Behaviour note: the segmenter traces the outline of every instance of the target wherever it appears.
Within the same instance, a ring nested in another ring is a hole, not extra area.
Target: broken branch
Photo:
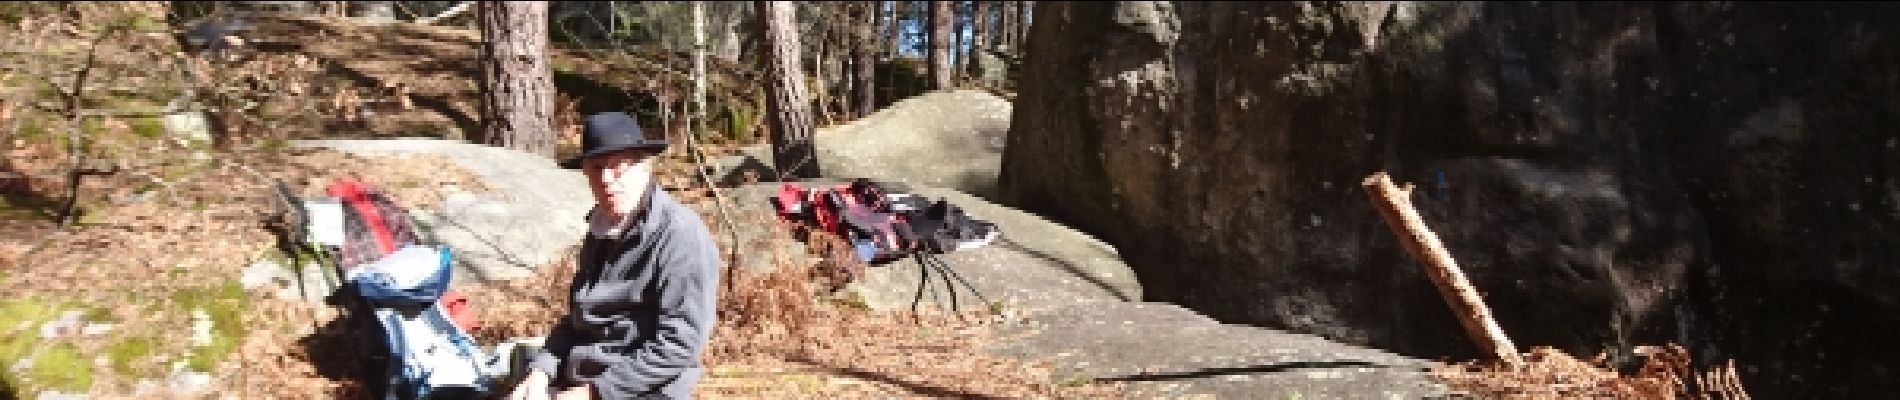
[[[1509,364],[1518,364],[1522,359],[1515,346],[1496,323],[1480,295],[1470,283],[1434,233],[1428,228],[1410,202],[1412,186],[1408,184],[1403,188],[1396,186],[1385,172],[1379,172],[1370,176],[1362,183],[1381,215],[1412,257],[1426,267],[1427,274],[1460,320],[1462,325],[1480,348]]]

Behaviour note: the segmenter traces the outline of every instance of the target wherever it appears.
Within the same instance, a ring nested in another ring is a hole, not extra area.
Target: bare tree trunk
[[[548,2],[487,1],[481,4],[479,16],[484,45],[482,54],[484,106],[483,114],[484,132],[482,142],[552,158],[555,152],[552,122],[555,92],[548,55],[547,21]]]
[[[952,86],[952,67],[950,57],[952,38],[952,19],[954,15],[954,3],[949,1],[934,0],[930,2],[928,43],[930,47],[928,56],[929,66],[929,72],[933,85],[932,89],[946,89]]]
[[[888,50],[893,59],[903,53],[902,49],[905,44],[904,38],[903,21],[907,16],[905,12],[908,8],[905,6],[910,2],[904,1],[890,1],[890,17],[888,23]]]
[[[772,135],[775,165],[780,179],[817,177],[819,173],[813,141],[814,133],[810,101],[807,96],[800,56],[801,51],[798,34],[794,22],[794,3],[779,1],[756,1],[755,7],[757,11],[759,31],[763,37],[760,42],[764,51],[760,59],[767,78],[768,105]]]
[[[1023,21],[1020,19],[1021,10],[1024,6],[1022,2],[1018,1],[1002,3],[1006,5],[1005,9],[1001,11],[1003,22],[998,30],[1004,41],[1012,52],[1021,46],[1020,28],[1019,28]]]
[[[990,25],[989,20],[989,1],[972,1],[973,5],[971,25],[972,29],[971,44],[969,50],[969,58],[967,56],[965,73],[969,81],[976,82],[981,78],[977,71],[980,67],[979,55],[986,48]]]
[[[747,3],[741,2],[730,2],[720,1],[713,4],[719,17],[718,23],[720,27],[720,46],[717,54],[719,58],[729,62],[737,62],[743,49],[744,36],[739,34],[739,27],[745,19],[744,14]]]
[[[845,63],[850,57],[850,47],[844,39],[846,32],[842,27],[851,22],[848,12],[849,3],[841,2],[819,2],[817,24],[821,31],[826,51],[820,61],[822,68],[818,70],[819,78],[826,85],[825,98],[826,124],[832,124],[843,118],[849,109],[848,104],[850,89],[850,81],[845,74]]]
[[[700,135],[706,120],[706,58],[709,51],[705,31],[706,22],[705,1],[693,1],[691,5],[693,42],[692,79],[692,91],[691,95],[692,107],[689,122],[690,137],[696,138]]]
[[[952,66],[952,83],[961,86],[967,80],[964,71],[967,70],[969,46],[969,39],[965,34],[969,28],[970,22],[969,8],[961,1],[952,1],[953,12],[951,40]]]
[[[882,16],[877,22],[880,36],[878,46],[880,57],[887,59],[894,51],[899,42],[897,36],[897,6],[902,2],[892,1],[878,1],[876,11]]]
[[[855,103],[859,117],[867,116],[875,110],[875,71],[877,36],[874,31],[878,16],[876,4],[858,4],[857,23],[854,28],[856,39],[854,65],[856,70],[854,74],[856,95]]]
[[[1028,44],[1030,30],[1033,25],[1033,8],[1035,5],[1035,1],[1024,1],[1017,4],[1017,12],[1016,31],[1017,43],[1015,56],[1020,59],[1025,54],[1024,49]]]
[[[811,94],[816,99],[814,119],[814,123],[828,123],[832,120],[830,103],[832,98],[828,64],[830,49],[829,34],[826,11],[828,2],[819,2],[811,6],[818,21],[812,25],[811,36],[814,39],[809,47],[813,55],[811,59],[811,70],[816,74],[811,81],[815,86],[811,88]],[[796,24],[796,14],[792,22]]]

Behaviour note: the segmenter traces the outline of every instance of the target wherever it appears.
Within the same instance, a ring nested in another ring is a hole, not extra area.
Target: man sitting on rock
[[[701,356],[714,328],[719,258],[715,243],[701,217],[652,183],[651,159],[665,148],[665,141],[647,139],[632,117],[618,112],[592,115],[585,120],[582,156],[561,163],[563,168],[584,170],[597,205],[589,215],[590,229],[579,251],[577,268],[571,284],[568,314],[551,330],[543,348],[530,362],[531,372],[512,393],[510,399],[545,399],[553,391],[558,399],[689,398],[702,373]]]

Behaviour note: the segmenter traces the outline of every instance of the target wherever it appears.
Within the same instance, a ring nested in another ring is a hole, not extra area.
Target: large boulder
[[[1672,341],[1688,345],[1706,361],[1737,357],[1750,388],[1775,397],[1858,397],[1895,391],[1899,348],[1881,338],[1900,321],[1900,149],[1900,89],[1898,6],[1882,4],[1772,5],[1700,3],[1131,2],[1038,2],[999,183],[999,200],[1055,218],[1113,243],[1136,270],[1149,299],[1180,303],[1227,321],[1282,327],[1429,357],[1478,355],[1422,272],[1402,251],[1357,184],[1380,169],[1420,186],[1413,201],[1492,305],[1501,325],[1520,345],[1551,345],[1581,355],[1605,350],[1627,360],[1631,346]]]

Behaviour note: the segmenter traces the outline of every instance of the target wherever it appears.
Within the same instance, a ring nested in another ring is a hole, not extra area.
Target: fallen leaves
[[[1689,353],[1679,345],[1670,344],[1663,346],[1645,346],[1637,348],[1637,354],[1646,358],[1643,367],[1631,374],[1621,374],[1606,363],[1607,355],[1600,354],[1590,361],[1581,360],[1550,347],[1535,347],[1525,354],[1523,364],[1514,365],[1498,362],[1470,362],[1446,365],[1434,370],[1432,374],[1455,390],[1487,398],[1639,398],[1654,399],[1677,398],[1722,399],[1747,399],[1748,395],[1741,385],[1732,363],[1715,366],[1699,373],[1694,371]]]

